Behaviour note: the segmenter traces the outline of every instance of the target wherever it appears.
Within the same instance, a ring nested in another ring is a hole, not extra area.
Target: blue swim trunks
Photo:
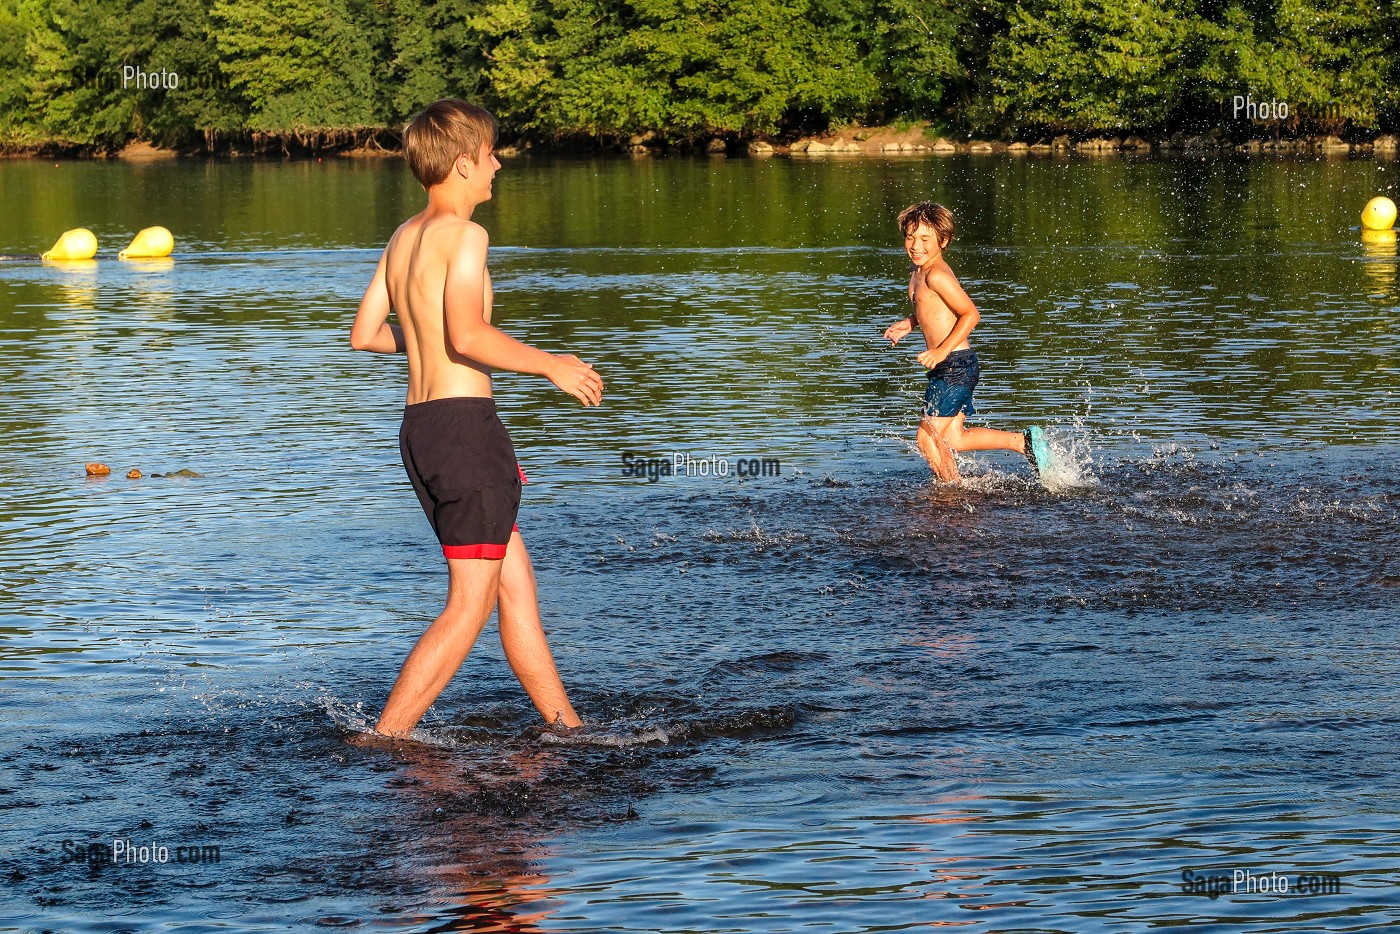
[[[974,414],[973,393],[980,376],[980,369],[976,353],[970,349],[953,351],[935,368],[928,372],[928,385],[924,395],[923,412],[924,417],[953,417],[961,412],[969,415]]]

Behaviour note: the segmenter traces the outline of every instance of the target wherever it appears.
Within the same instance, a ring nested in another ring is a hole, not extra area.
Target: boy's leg
[[[937,419],[947,423],[943,426],[941,434],[951,448],[957,451],[1007,450],[1025,454],[1025,436],[1021,433],[1004,431],[982,427],[967,428],[964,424],[966,414],[960,413],[949,419]]]
[[[496,604],[503,561],[488,559],[449,559],[449,593],[444,611],[425,631],[408,655],[392,689],[375,730],[380,734],[395,735],[412,730],[463,663]]]
[[[937,477],[943,482],[956,483],[960,482],[960,475],[953,450],[944,436],[944,432],[952,418],[926,417],[921,418],[916,438],[917,445]]]
[[[530,558],[518,529],[512,533],[502,565],[499,592],[499,622],[500,636],[507,660],[516,676],[546,721],[570,727],[580,726],[581,722],[571,705],[557,670],[540,618],[536,582]]]

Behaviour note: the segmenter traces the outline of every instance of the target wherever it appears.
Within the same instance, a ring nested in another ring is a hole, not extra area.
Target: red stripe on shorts
[[[494,544],[476,544],[472,545],[443,545],[442,549],[445,557],[449,559],[485,559],[500,560],[505,557],[507,546]]]

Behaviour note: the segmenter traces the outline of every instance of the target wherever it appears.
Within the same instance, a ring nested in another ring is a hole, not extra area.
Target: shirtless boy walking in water
[[[904,247],[913,265],[909,286],[909,298],[914,311],[883,332],[893,346],[919,326],[928,348],[917,356],[918,362],[929,370],[921,419],[916,438],[919,449],[940,481],[955,483],[961,480],[954,455],[956,451],[1006,450],[1024,454],[1038,473],[1049,457],[1042,430],[1034,425],[1020,433],[964,425],[966,416],[975,412],[972,396],[980,375],[977,356],[967,339],[981,316],[941,254],[954,237],[953,213],[940,204],[922,201],[903,210],[896,220],[904,236]]]
[[[566,695],[541,624],[533,568],[515,522],[524,478],[492,397],[491,370],[503,369],[543,376],[587,406],[600,404],[603,382],[591,367],[572,355],[552,355],[515,340],[491,325],[492,288],[487,266],[488,232],[470,219],[476,206],[492,198],[492,179],[500,166],[494,154],[496,123],[486,110],[460,100],[444,98],[414,117],[404,132],[404,157],[428,196],[428,206],[396,230],[360,303],[350,339],[354,350],[408,354],[409,385],[399,443],[405,468],[448,561],[449,589],[445,608],[409,652],[375,728],[379,734],[398,735],[409,733],[459,669],[495,607],[507,662],[546,721],[573,727],[581,724]],[[398,314],[398,327],[387,322],[391,312]]]

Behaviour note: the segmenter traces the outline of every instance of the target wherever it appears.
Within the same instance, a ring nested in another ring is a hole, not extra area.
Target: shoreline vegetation
[[[1208,151],[1228,149],[1252,153],[1390,153],[1400,125],[1400,5],[1364,0],[750,0],[251,0],[26,0],[0,6],[0,154],[23,156],[296,156],[397,151],[399,127],[426,104],[445,95],[471,98],[498,115],[506,152],[787,154]]]

